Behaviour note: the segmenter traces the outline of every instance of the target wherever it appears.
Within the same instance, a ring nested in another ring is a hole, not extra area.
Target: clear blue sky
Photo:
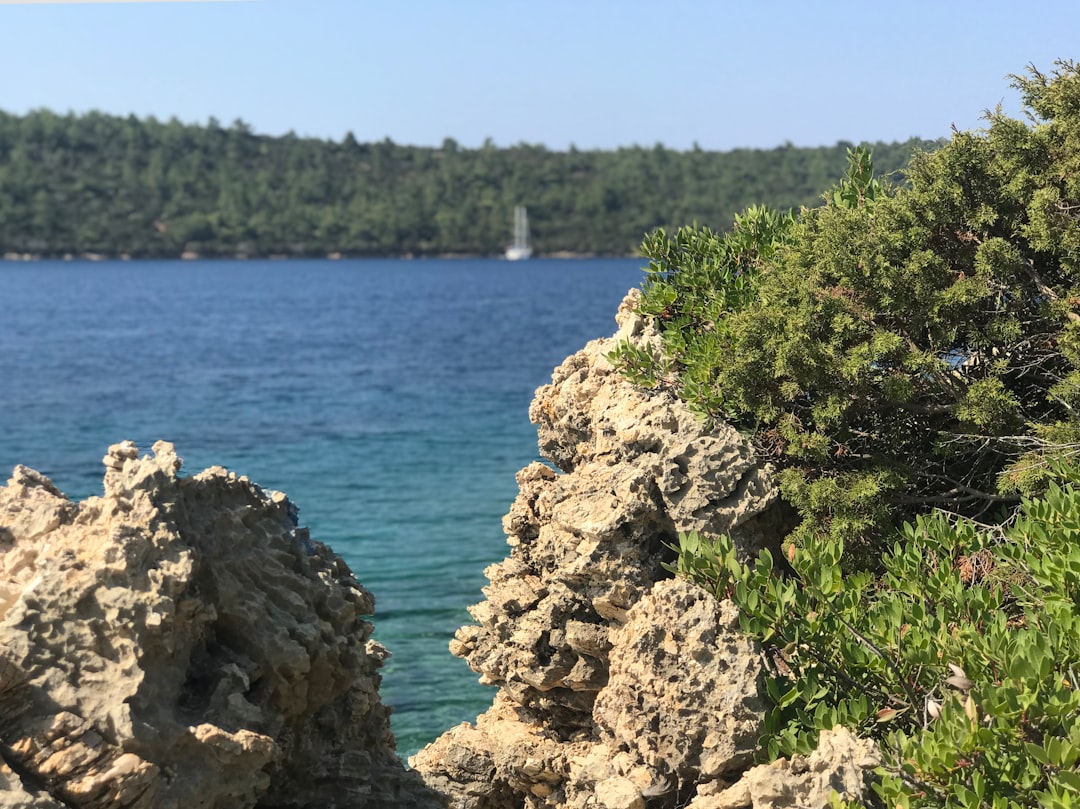
[[[706,149],[832,144],[839,140],[891,140],[948,135],[950,127],[978,128],[982,111],[1002,101],[1009,112],[1019,113],[1017,98],[1005,77],[1032,63],[1047,71],[1055,58],[1080,59],[1080,1],[952,0],[894,2],[834,0],[663,0],[251,0],[247,2],[0,2],[0,109],[20,114],[35,108],[176,117],[186,122],[246,120],[257,132],[340,138],[350,129],[361,142],[389,137],[402,144],[438,145],[447,136],[470,148],[490,137],[500,147],[523,141],[560,149],[662,144],[683,150],[696,142]]]

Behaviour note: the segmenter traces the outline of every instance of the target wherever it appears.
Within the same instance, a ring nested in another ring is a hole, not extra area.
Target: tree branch
[[[1053,301],[1060,301],[1060,297],[1042,278],[1034,267],[1033,262],[1030,258],[1027,262],[1023,263],[1024,270],[1039,291],[1041,293]],[[1065,313],[1070,321],[1076,323],[1080,323],[1080,315],[1070,310]]]

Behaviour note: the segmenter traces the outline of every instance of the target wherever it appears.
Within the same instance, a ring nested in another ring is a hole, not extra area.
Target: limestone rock
[[[613,633],[609,683],[599,694],[594,709],[594,719],[610,747],[632,751],[642,763],[675,779],[680,790],[740,772],[750,762],[763,729],[764,704],[759,693],[761,668],[759,649],[738,631],[738,612],[730,602],[717,602],[710,594],[685,579],[661,581],[630,611],[628,623]]]
[[[477,624],[460,628],[450,648],[487,682],[500,688],[493,708],[472,726],[459,726],[414,757],[411,764],[458,809],[487,809],[496,805],[534,807],[672,807],[691,798],[697,782],[727,777],[744,765],[762,716],[756,693],[760,662],[754,649],[734,635],[731,612],[722,613],[709,596],[683,583],[655,586],[671,577],[661,566],[674,555],[666,546],[683,530],[729,533],[746,554],[780,538],[785,523],[770,469],[757,464],[750,444],[726,424],[707,429],[673,394],[632,386],[606,359],[623,339],[646,345],[659,339],[635,312],[636,292],[620,306],[616,336],[592,342],[553,371],[552,383],[538,390],[529,414],[538,427],[540,450],[558,469],[536,462],[518,473],[519,494],[503,522],[511,550],[509,558],[488,568],[484,601],[469,610]],[[544,767],[536,775],[511,742],[525,732],[542,743]],[[722,709],[729,712],[715,718],[704,714]]]
[[[51,797],[43,790],[34,788],[24,782],[10,767],[6,762],[0,760],[0,809],[63,809],[63,805]]]
[[[105,494],[74,505],[39,473],[18,466],[0,499],[0,806],[137,807],[359,807],[436,806],[440,803],[396,757],[386,709],[378,699],[379,669],[386,652],[370,639],[374,601],[339,557],[295,525],[296,510],[283,494],[269,492],[216,466],[188,479],[177,476],[181,463],[170,443],[158,442],[152,455],[140,458],[133,443],[113,445],[105,459]]]
[[[797,756],[750,768],[736,784],[717,794],[700,796],[689,804],[689,809],[770,809],[774,807],[796,807],[808,809],[824,809],[829,806],[834,791],[845,801],[859,801],[866,793],[866,773],[881,762],[880,753],[872,740],[859,739],[846,728],[839,726],[822,732],[817,749],[807,757]]]
[[[623,341],[658,348],[659,337],[634,310],[641,293],[633,289],[621,305],[616,319],[620,328],[612,338],[593,341],[554,370],[552,383],[539,389],[530,408],[530,418],[538,427],[540,452],[567,473],[593,460],[604,466],[634,465],[651,476],[650,492],[659,498],[665,515],[682,530],[697,530],[713,534],[733,532],[752,544],[763,537],[753,535],[754,517],[767,511],[778,495],[769,470],[756,462],[751,446],[731,427],[723,423],[707,431],[697,417],[671,393],[646,390],[626,382],[606,358]]]
[[[498,695],[490,710],[480,717],[475,725],[464,723],[449,731],[414,757],[410,764],[422,771],[429,785],[450,797],[450,809],[503,809],[507,807],[561,805],[562,785],[569,776],[568,750],[583,751],[584,745],[563,745],[546,734],[541,726],[529,721],[520,707],[504,695]]]

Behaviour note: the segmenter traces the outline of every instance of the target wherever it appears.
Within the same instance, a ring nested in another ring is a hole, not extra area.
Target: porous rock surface
[[[750,768],[737,783],[717,794],[698,795],[689,805],[687,809],[768,809],[787,807],[794,809],[828,807],[834,792],[842,800],[852,801],[860,799],[866,793],[866,771],[881,764],[880,752],[871,740],[857,738],[848,728],[839,727],[821,732],[818,747],[808,756],[799,755]]]
[[[506,809],[552,807],[619,809],[672,808],[719,795],[738,783],[751,764],[764,719],[759,649],[738,632],[737,610],[684,579],[674,580],[661,566],[674,555],[666,547],[682,530],[730,534],[744,554],[778,542],[787,525],[770,469],[757,463],[750,444],[726,424],[708,428],[669,392],[643,390],[622,378],[606,357],[624,340],[654,348],[658,337],[635,311],[636,290],[620,306],[616,336],[589,344],[554,371],[552,383],[538,390],[529,414],[538,427],[540,450],[557,468],[535,462],[518,474],[519,494],[504,521],[511,556],[486,570],[485,600],[470,609],[477,624],[460,628],[450,648],[497,690],[492,707],[474,723],[455,727],[415,756],[409,763],[457,809]]]
[[[74,504],[40,473],[19,466],[0,494],[0,807],[54,807],[151,809],[265,807],[435,807],[443,803],[397,760],[386,707],[378,699],[379,670],[387,651],[370,639],[373,599],[336,555],[295,526],[295,509],[281,493],[269,493],[217,466],[187,479],[177,476],[180,464],[172,445],[159,441],[152,455],[140,458],[133,443],[113,445],[106,456],[105,495]]]

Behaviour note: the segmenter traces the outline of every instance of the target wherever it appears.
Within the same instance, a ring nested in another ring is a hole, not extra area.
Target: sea
[[[18,463],[40,470],[75,500],[101,494],[106,446],[130,438],[145,452],[158,438],[174,442],[188,475],[217,464],[290,496],[313,537],[333,547],[376,598],[375,637],[391,651],[381,688],[402,756],[410,755],[446,730],[485,711],[495,692],[446,648],[456,628],[472,621],[465,607],[482,599],[483,569],[508,554],[500,522],[516,495],[515,472],[539,457],[527,410],[536,388],[550,381],[552,369],[591,339],[614,333],[614,314],[626,291],[641,284],[643,260],[372,259],[368,260],[129,261],[0,263],[0,481]]]

